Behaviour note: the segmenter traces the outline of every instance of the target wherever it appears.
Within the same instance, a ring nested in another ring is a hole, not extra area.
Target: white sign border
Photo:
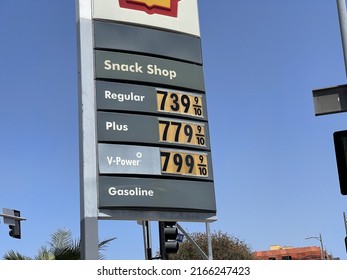
[[[142,11],[124,8],[121,8],[119,4],[119,0],[93,0],[93,19],[105,19],[115,21],[145,25],[163,29],[167,29],[193,35],[200,37],[200,31],[197,0],[180,0],[178,3],[178,13],[177,18],[169,16],[157,14],[147,14],[146,12]]]

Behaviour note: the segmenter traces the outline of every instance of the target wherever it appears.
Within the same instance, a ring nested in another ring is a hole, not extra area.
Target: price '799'
[[[206,153],[191,153],[171,151],[161,150],[161,155],[162,173],[176,174],[185,175],[197,176],[202,177],[208,177],[208,161]]]

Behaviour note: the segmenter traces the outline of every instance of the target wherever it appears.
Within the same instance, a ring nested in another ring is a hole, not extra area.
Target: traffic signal
[[[9,235],[14,238],[21,239],[21,230],[20,219],[14,219],[14,225],[9,225],[9,230],[10,228]],[[16,210],[14,210],[14,216],[19,217],[20,217],[20,211]]]
[[[336,158],[338,173],[340,185],[340,190],[342,195],[347,195],[347,130],[343,131],[338,131],[333,133]]]
[[[161,255],[163,259],[167,259],[167,254],[177,253],[177,252],[179,248],[179,242],[176,240],[178,236],[178,230],[177,225],[176,227],[177,222],[159,222],[159,227],[160,247]]]

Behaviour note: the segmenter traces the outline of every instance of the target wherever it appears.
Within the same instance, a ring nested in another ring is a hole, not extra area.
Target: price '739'
[[[178,174],[183,175],[189,175],[203,177],[208,177],[208,165],[207,154],[203,153],[193,153],[180,152],[161,150],[162,173]]]
[[[157,100],[158,106],[158,111],[160,111],[179,114],[188,115],[196,117],[204,117],[202,97],[200,95],[184,93],[173,92],[161,91],[157,91],[158,101]]]

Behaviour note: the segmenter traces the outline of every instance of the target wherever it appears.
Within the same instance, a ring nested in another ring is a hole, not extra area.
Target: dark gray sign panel
[[[316,116],[345,112],[347,111],[347,85],[340,85],[332,87],[313,90],[314,107]]]
[[[157,113],[157,103],[156,88],[154,87],[143,86],[131,84],[111,82],[97,81],[96,84],[96,94],[97,110],[107,110],[133,112],[146,112]]]
[[[103,144],[98,144],[99,168],[99,173],[105,175],[129,174],[140,175],[152,175],[164,177],[177,177],[213,181],[213,176],[211,160],[211,154],[208,152],[204,152],[189,150],[185,150],[151,147],[123,145]]]
[[[137,26],[128,25],[112,22],[94,21],[94,29],[95,49],[124,50],[128,52],[133,52],[154,55],[164,56],[195,63],[202,64],[201,45],[201,39],[197,37],[185,34],[165,31]]]
[[[210,148],[208,127],[206,123],[202,122],[190,121],[178,119],[157,117],[142,115],[102,112],[97,112],[97,129],[99,142],[109,142],[118,143],[122,142],[146,144],[178,146],[192,147],[207,150]]]
[[[203,211],[215,213],[216,209],[214,187],[212,182],[180,180],[141,178],[117,177],[99,176],[99,207],[110,209],[116,208],[127,209],[144,209],[149,210],[154,209],[158,210],[162,209],[165,210],[172,209],[175,211]]]
[[[197,119],[198,120],[207,120],[206,99],[205,94],[174,90],[133,84],[110,82],[100,81],[96,81],[96,101],[98,110],[147,113],[171,115]]]
[[[113,52],[101,51],[95,50],[95,70],[97,79],[119,80],[137,82],[178,87],[201,91],[205,91],[204,83],[203,70],[202,66],[194,64],[146,56]]]

